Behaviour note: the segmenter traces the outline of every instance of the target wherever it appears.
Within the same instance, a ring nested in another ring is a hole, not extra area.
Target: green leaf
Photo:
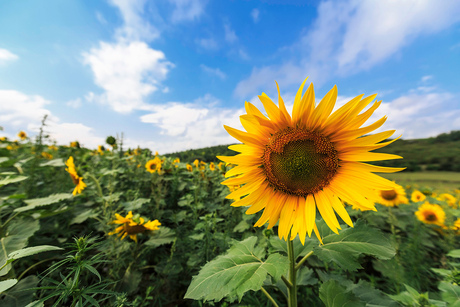
[[[72,197],[72,193],[61,193],[57,194],[53,194],[47,197],[25,200],[24,201],[27,205],[28,206],[21,207],[14,210],[16,212],[22,212],[34,209],[37,207],[53,204],[63,200],[68,199]]]
[[[226,255],[222,255],[209,262],[203,267],[198,275],[194,276],[185,296],[187,298],[198,300],[202,299],[209,300],[219,301],[224,297],[228,297],[232,298],[237,297],[241,300],[244,293],[250,290],[259,291],[269,273],[276,281],[288,270],[289,264],[288,258],[276,253],[272,254],[264,261],[256,256],[259,252],[255,246],[257,239],[256,237],[250,237],[237,243],[229,249]]]
[[[326,262],[333,261],[343,269],[350,271],[354,271],[362,267],[358,261],[358,257],[362,254],[372,255],[380,259],[391,259],[395,254],[395,250],[392,246],[388,238],[382,234],[379,230],[369,227],[363,220],[358,220],[354,228],[350,228],[343,230],[338,234],[329,235],[322,239],[324,244],[314,248],[314,254],[320,259]]]
[[[4,307],[11,306],[26,306],[32,301],[35,290],[34,288],[36,287],[39,281],[35,275],[31,275],[22,279],[12,288],[8,291],[0,301],[0,306]],[[33,305],[28,305],[36,307],[44,306],[39,304]]]
[[[45,166],[60,167],[64,167],[65,165],[65,164],[62,158],[57,158],[59,159],[55,159],[45,162],[41,163],[40,165],[41,167]]]
[[[455,249],[457,250],[453,250],[449,251],[450,252],[446,255],[448,256],[456,258],[460,258],[460,249]]]
[[[22,181],[27,179],[28,178],[27,176],[23,176],[11,177],[7,176],[9,177],[0,180],[0,187],[4,186],[5,185]]]
[[[0,266],[3,266],[6,262],[10,253],[23,248],[26,246],[29,237],[31,237],[40,227],[38,220],[27,220],[23,219],[11,222],[5,237],[2,237],[0,240],[1,245],[0,256]],[[10,263],[0,271],[0,276],[5,276],[11,268],[11,264]]]
[[[317,239],[306,239],[304,244],[303,246],[300,240],[298,235],[293,241],[294,249],[294,256],[296,260],[299,256],[304,256],[308,253],[313,250],[313,248],[319,244],[319,240],[318,242]],[[281,251],[287,254],[287,242],[284,240],[280,239],[276,236],[272,236],[269,241],[274,250],[279,251]]]
[[[125,203],[125,208],[127,211],[131,211],[140,209],[142,206],[150,202],[150,199],[142,198],[140,198],[133,201]]]
[[[0,164],[1,164],[9,160],[9,158],[7,157],[0,157]]]
[[[174,241],[176,237],[175,236],[175,232],[169,228],[168,227],[160,226],[159,230],[154,231],[149,240],[145,242],[145,245],[156,247],[161,245],[170,243]]]
[[[327,307],[355,307],[366,306],[366,304],[358,299],[351,291],[347,291],[345,287],[341,286],[338,281],[331,279],[321,285],[319,294],[320,298]]]
[[[438,287],[442,292],[442,299],[448,303],[449,303],[449,306],[456,307],[460,307],[460,286],[445,282],[441,282]]]
[[[84,264],[83,267],[90,271],[90,272],[94,274],[99,278],[99,282],[103,281],[102,280],[102,279],[98,271],[92,266],[88,264]]]
[[[7,290],[17,284],[18,280],[16,279],[7,279],[9,280],[0,281],[0,293],[1,293]]]
[[[8,261],[10,260],[14,260],[33,255],[39,253],[43,252],[59,250],[63,250],[62,248],[48,245],[42,245],[40,246],[30,247],[21,249],[10,253],[8,256]]]

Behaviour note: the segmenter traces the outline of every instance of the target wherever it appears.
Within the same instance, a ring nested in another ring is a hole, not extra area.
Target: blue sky
[[[4,129],[0,134],[13,138],[22,129],[32,136],[37,134],[41,118],[47,113],[49,118],[47,130],[57,143],[66,145],[75,140],[90,148],[103,144],[106,136],[124,134],[125,145],[147,147],[162,153],[236,142],[223,130],[223,124],[240,128],[238,116],[243,114],[244,101],[250,101],[259,106],[257,95],[265,92],[276,101],[276,80],[287,105],[291,105],[298,87],[306,77],[314,84],[317,98],[322,98],[335,83],[338,88],[338,106],[357,95],[378,93],[377,99],[384,101],[371,120],[388,115],[384,130],[394,129],[406,139],[428,137],[460,128],[460,1],[284,1],[280,0],[248,1],[161,0],[151,1],[132,0],[82,1],[71,0],[23,1],[6,0],[0,2],[0,124]]]

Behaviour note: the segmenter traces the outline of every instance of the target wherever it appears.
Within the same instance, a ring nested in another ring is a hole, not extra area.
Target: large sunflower
[[[74,160],[72,156],[70,156],[66,162],[65,165],[66,163],[67,168],[65,169],[69,174],[72,180],[75,185],[75,189],[74,189],[72,194],[75,196],[76,194],[80,194],[84,189],[87,185],[83,182],[83,177],[80,177],[77,172],[75,167]]]
[[[268,222],[269,229],[279,221],[278,234],[280,238],[293,239],[298,233],[302,242],[313,230],[319,236],[315,221],[317,209],[328,226],[336,233],[340,226],[334,211],[351,227],[352,222],[341,200],[364,210],[376,210],[372,200],[376,190],[390,190],[395,188],[395,184],[372,173],[375,172],[395,172],[403,169],[377,166],[361,162],[402,158],[396,155],[369,152],[387,145],[394,141],[382,142],[393,134],[395,130],[364,136],[382,125],[386,121],[386,116],[366,127],[361,127],[382,102],[377,100],[367,111],[359,113],[373,101],[376,94],[363,99],[363,95],[357,96],[331,114],[337,98],[337,89],[335,85],[315,108],[315,96],[312,83],[302,97],[305,80],[300,87],[295,97],[292,116],[287,111],[278,89],[279,107],[264,93],[259,97],[268,116],[263,115],[252,103],[246,102],[245,106],[247,114],[240,116],[241,122],[247,133],[224,125],[228,133],[245,144],[233,145],[228,148],[241,153],[235,156],[223,156],[217,157],[225,162],[238,165],[226,173],[226,177],[236,176],[221,183],[228,186],[245,185],[226,197],[235,201],[232,206],[251,206],[245,213],[252,214],[264,209],[263,214],[254,226],[261,226]]]

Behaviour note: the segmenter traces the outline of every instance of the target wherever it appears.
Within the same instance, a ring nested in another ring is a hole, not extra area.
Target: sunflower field
[[[247,215],[243,207],[231,207],[226,195],[240,186],[227,187],[221,184],[225,174],[233,167],[216,161],[183,161],[158,155],[146,149],[123,150],[117,140],[108,137],[109,144],[94,151],[79,147],[77,141],[65,147],[48,144],[46,136],[41,134],[33,141],[25,136],[19,141],[2,140],[0,146],[1,269],[0,274],[1,306],[204,306],[285,306],[288,289],[282,280],[288,269],[286,242],[278,237],[276,228],[253,227],[259,216],[255,214]],[[296,274],[298,306],[455,306],[460,303],[460,249],[459,190],[443,191],[421,186],[407,186],[389,191],[380,191],[381,200],[376,205],[377,211],[362,211],[351,206],[346,208],[354,223],[354,229],[344,224],[337,235],[321,220],[316,220],[323,245],[313,233],[302,245],[298,236],[293,242],[294,258],[299,261]],[[226,273],[214,271],[219,267],[226,267]]]

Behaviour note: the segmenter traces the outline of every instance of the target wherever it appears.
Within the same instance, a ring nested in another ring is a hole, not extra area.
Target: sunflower
[[[77,172],[74,164],[74,160],[72,156],[70,156],[66,163],[67,168],[65,169],[69,174],[72,180],[75,185],[75,188],[72,194],[75,196],[76,194],[80,194],[84,189],[87,185],[83,182],[83,177],[80,177]]]
[[[198,159],[195,159],[193,163],[197,169],[199,167],[199,163],[200,164]]]
[[[209,167],[209,168],[211,171],[215,171],[216,169],[216,167],[214,163],[212,162],[210,162]]]
[[[161,171],[162,163],[161,158],[160,160],[157,156],[153,159],[148,161],[145,165],[146,168],[148,172],[152,173],[156,172],[160,173]]]
[[[385,206],[393,207],[402,204],[407,204],[408,202],[404,188],[401,186],[396,184],[394,188],[389,190],[382,190],[378,191],[378,199],[375,201]]]
[[[45,152],[42,152],[41,155],[43,158],[51,160],[53,157],[53,155],[49,153]]]
[[[442,193],[444,194],[440,194],[438,198],[437,196],[437,199],[442,201],[446,201],[449,206],[455,208],[457,208],[457,199],[453,196],[452,195],[447,193]]]
[[[177,168],[179,166],[180,160],[181,159],[177,158],[173,160],[173,165]]]
[[[98,145],[97,153],[100,153],[98,154],[103,155],[105,150],[105,147],[102,145]]]
[[[128,235],[133,240],[137,243],[137,234],[146,232],[147,231],[151,231],[158,230],[161,223],[157,220],[145,222],[145,221],[141,216],[137,219],[133,219],[132,211],[129,211],[128,215],[124,217],[119,214],[115,213],[116,219],[111,222],[114,224],[122,224],[113,231],[107,234],[110,235],[118,234],[119,238],[121,235],[121,241]]]
[[[267,113],[267,117],[248,101],[245,105],[247,114],[240,116],[241,122],[247,132],[224,126],[228,133],[243,143],[228,148],[241,153],[235,156],[223,156],[217,157],[225,162],[238,165],[226,173],[226,177],[236,176],[221,183],[230,186],[239,184],[244,186],[228,195],[227,198],[234,200],[233,206],[251,206],[245,213],[252,214],[264,209],[263,213],[254,226],[261,226],[268,222],[268,228],[272,227],[279,221],[278,234],[280,238],[293,239],[298,233],[302,242],[314,230],[320,239],[315,221],[317,209],[328,226],[337,234],[340,226],[334,211],[349,225],[354,226],[341,200],[366,210],[376,210],[373,202],[369,200],[375,194],[374,190],[390,190],[396,188],[394,183],[372,173],[375,172],[397,172],[403,168],[381,167],[361,162],[402,158],[399,156],[382,153],[374,153],[369,151],[386,146],[395,140],[379,143],[392,135],[395,130],[364,136],[382,125],[386,121],[386,116],[366,127],[361,127],[382,102],[377,100],[367,111],[359,113],[373,101],[376,94],[362,99],[364,95],[359,95],[331,114],[337,98],[337,89],[335,85],[315,108],[315,96],[312,83],[302,97],[305,80],[295,96],[292,117],[287,111],[278,89],[279,107],[264,93],[259,97]]]
[[[411,201],[414,202],[420,202],[425,200],[426,198],[426,196],[424,194],[417,190],[416,190],[412,192],[411,197]]]
[[[427,202],[424,203],[424,204],[419,207],[417,212],[415,212],[415,214],[420,221],[427,224],[432,224],[441,226],[444,225],[445,217],[446,219],[445,213],[441,206],[440,206],[436,204],[431,204]]]
[[[191,164],[187,164],[186,167],[187,171],[192,172],[193,170],[193,168]]]
[[[27,134],[23,131],[21,131],[18,133],[18,137],[22,140],[25,140],[27,138]]]

